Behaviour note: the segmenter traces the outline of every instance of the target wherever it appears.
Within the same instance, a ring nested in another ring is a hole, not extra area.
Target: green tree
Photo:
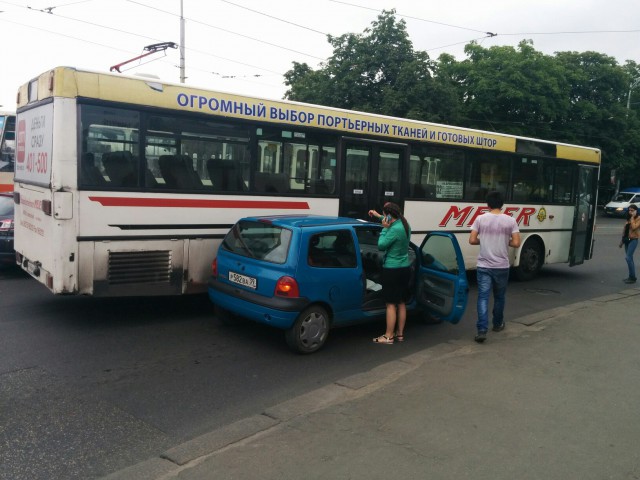
[[[535,50],[530,41],[521,41],[517,49],[509,46],[495,46],[487,49],[473,42],[464,47],[468,58],[457,65],[460,88],[461,100],[465,106],[466,126],[534,137],[553,138],[553,123],[565,114],[569,106],[569,102],[566,93],[569,86],[563,69],[552,58]]]
[[[559,127],[565,141],[572,143],[585,144],[601,148],[604,167],[607,171],[612,168],[616,169],[619,175],[635,175],[638,159],[638,146],[640,142],[637,117],[635,112],[626,110],[626,102],[632,69],[631,65],[622,68],[614,58],[597,52],[588,51],[583,53],[573,52],[558,52],[556,57],[566,70],[570,85],[568,94],[570,101],[570,109],[566,116],[562,118]]]

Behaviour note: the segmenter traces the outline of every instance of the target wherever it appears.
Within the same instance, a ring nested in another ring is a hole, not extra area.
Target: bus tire
[[[318,305],[312,305],[303,311],[298,317],[291,328],[285,331],[285,335],[286,341],[289,348],[296,353],[305,354],[313,353],[321,348],[324,344],[327,338],[329,332],[330,324],[329,316],[326,309]]]
[[[533,279],[538,275],[544,263],[544,248],[541,241],[536,238],[529,238],[521,249],[519,265],[515,269],[515,275],[517,280],[522,281],[528,281]]]

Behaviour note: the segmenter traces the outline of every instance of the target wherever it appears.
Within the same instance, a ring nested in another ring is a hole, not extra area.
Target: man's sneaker
[[[632,284],[636,283],[636,278],[628,278],[624,280],[624,283],[628,284]]]
[[[497,332],[503,331],[505,327],[505,323],[503,322],[500,324],[494,324],[492,330],[492,331]]]
[[[475,341],[479,343],[483,343],[486,339],[486,332],[478,332],[474,339]]]

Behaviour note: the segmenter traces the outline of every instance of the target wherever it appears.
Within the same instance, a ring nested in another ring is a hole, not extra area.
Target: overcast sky
[[[487,48],[496,45],[515,45],[523,39],[532,39],[536,49],[548,54],[558,51],[595,51],[614,56],[621,65],[627,60],[640,61],[640,0],[537,0],[531,3],[520,0],[346,0],[183,0],[185,31],[187,84],[231,92],[281,99],[285,91],[282,74],[291,68],[293,61],[305,62],[315,68],[332,53],[325,34],[363,33],[382,9],[395,9],[399,18],[404,18],[415,50],[426,50],[432,59],[445,52],[464,60],[463,45],[474,39]],[[52,67],[65,65],[102,71],[142,53],[145,46],[160,42],[180,42],[180,0],[0,0],[0,63],[0,109],[14,109],[17,87]],[[166,81],[180,83],[179,50],[151,56],[152,61],[143,65],[134,63],[122,68],[125,74],[152,73]]]

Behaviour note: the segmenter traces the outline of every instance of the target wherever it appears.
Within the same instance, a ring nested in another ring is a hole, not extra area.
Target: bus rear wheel
[[[528,281],[534,279],[540,271],[544,262],[544,251],[542,243],[536,239],[528,239],[521,250],[519,266],[515,268],[515,276],[520,281]]]

